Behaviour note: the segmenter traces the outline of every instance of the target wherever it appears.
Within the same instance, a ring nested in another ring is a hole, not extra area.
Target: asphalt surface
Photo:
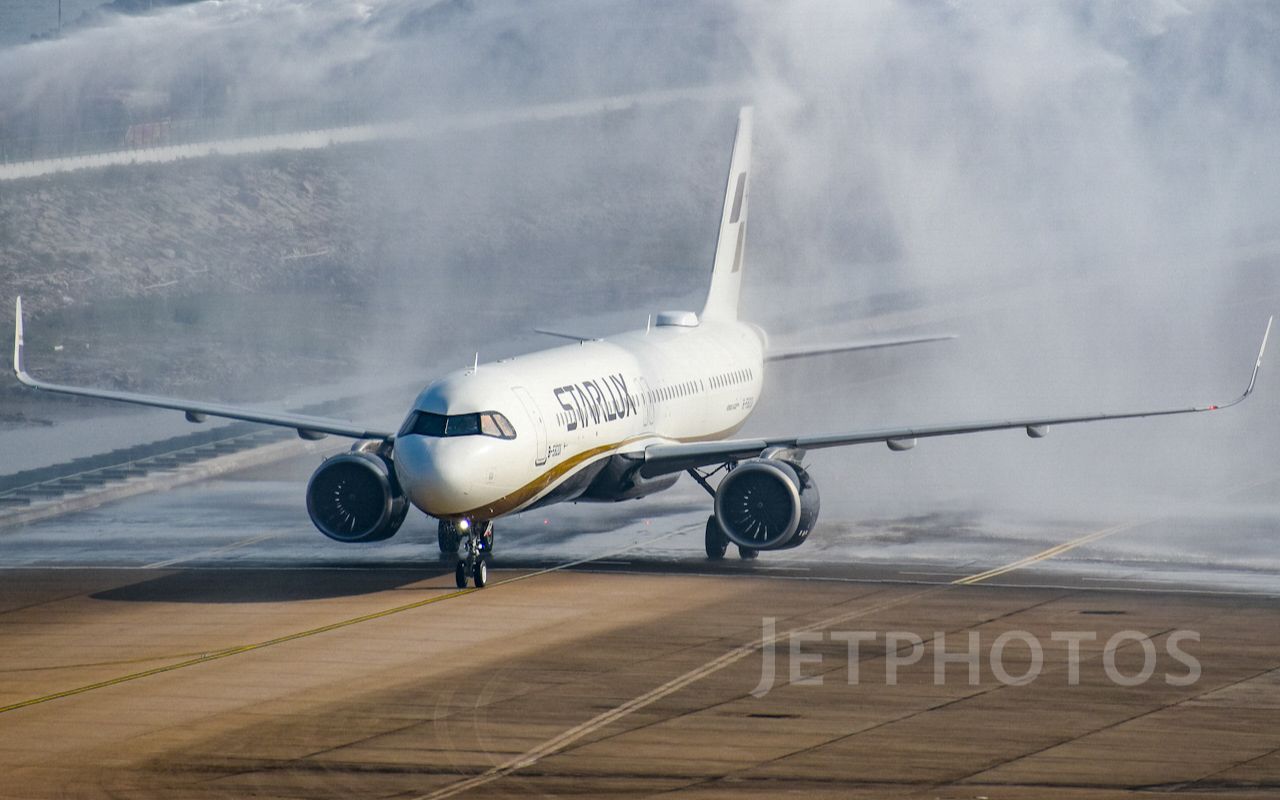
[[[998,515],[830,521],[816,547],[710,564],[700,555],[706,500],[692,484],[638,504],[560,507],[500,524],[491,587],[459,594],[426,520],[413,517],[400,536],[380,546],[338,546],[312,530],[301,504],[302,483],[318,455],[129,500],[0,534],[0,771],[0,797],[286,797],[599,796],[606,795],[908,797],[1271,797],[1280,783],[1280,610],[1274,578],[1231,568],[1110,561],[1108,555],[1200,533],[1184,519],[1028,522]],[[949,663],[936,679],[935,654],[962,651],[976,633],[977,674],[971,683],[967,663]],[[1043,649],[1040,674],[1025,685],[1009,685],[995,669],[1021,676],[1033,663],[1029,635]],[[1181,630],[1196,634],[1180,645],[1200,666],[1195,681],[1168,644]],[[1122,677],[1142,675],[1151,644],[1151,677],[1137,686],[1118,685],[1108,671],[1108,658]],[[1064,632],[1083,635],[1074,685]],[[1218,526],[1221,547],[1250,538]],[[901,638],[911,632],[922,639],[919,661]],[[850,659],[847,636],[871,636]],[[1022,637],[992,655],[1002,633]]]

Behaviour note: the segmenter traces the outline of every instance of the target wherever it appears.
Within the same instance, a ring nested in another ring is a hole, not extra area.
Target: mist
[[[918,4],[758,8],[755,58],[763,162],[753,196],[752,265],[778,280],[754,315],[780,302],[779,285],[799,286],[787,303],[846,301],[870,318],[920,322],[962,335],[955,344],[846,365],[849,385],[813,392],[828,370],[799,370],[778,425],[793,408],[812,403],[821,427],[871,425],[1206,404],[1241,392],[1276,293],[1275,259],[1280,170],[1266,152],[1280,131],[1275,9],[1258,4]],[[1271,473],[1276,403],[1265,382],[1258,398],[1222,416],[1065,428],[1034,444],[1018,433],[923,443],[912,453],[821,454],[821,469],[850,513],[926,513],[938,509],[1033,508],[1049,513],[1146,514],[1194,504]],[[892,381],[861,390],[854,382],[861,369]],[[890,313],[915,300],[934,309],[921,317]]]
[[[722,103],[685,103],[557,122],[528,122],[335,152],[330,156],[349,178],[355,232],[346,244],[370,312],[358,359],[372,375],[434,366],[512,328],[617,312],[639,325],[648,311],[698,297],[710,259],[737,103],[758,108],[744,315],[792,342],[913,331],[956,332],[956,343],[774,369],[754,433],[821,432],[872,426],[1222,402],[1241,391],[1277,289],[1280,181],[1280,8],[1270,3],[1180,2],[1118,3],[880,3],[312,2],[196,3],[80,30],[64,39],[0,50],[0,106],[9,136],[58,137],[82,128],[84,100],[110,93],[142,106],[161,96],[168,113],[231,133],[306,124],[415,119],[425,125],[451,115],[684,86],[725,86]],[[925,442],[906,455],[867,447],[813,456],[828,519],[1031,508],[1050,513],[1193,513],[1225,502],[1224,491],[1270,474],[1276,445],[1277,384],[1265,371],[1257,398],[1219,415],[1059,429],[1041,443],[1010,433]]]

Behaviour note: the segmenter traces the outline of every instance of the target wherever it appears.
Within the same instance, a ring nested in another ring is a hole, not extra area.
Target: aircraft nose
[[[399,483],[412,504],[429,515],[441,517],[462,513],[476,506],[475,485],[469,478],[467,453],[457,452],[462,441],[410,434],[396,438],[394,445],[394,464]]]

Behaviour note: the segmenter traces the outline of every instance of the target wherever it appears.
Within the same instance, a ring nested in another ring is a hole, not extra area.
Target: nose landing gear
[[[458,538],[452,540],[458,559],[455,569],[455,584],[460,589],[466,588],[469,581],[473,581],[476,588],[482,588],[488,583],[488,561],[493,548],[494,530],[492,521],[474,521],[464,527],[442,519],[440,523],[440,548],[443,553],[447,542],[446,536],[451,535]],[[446,525],[451,533],[446,534]]]

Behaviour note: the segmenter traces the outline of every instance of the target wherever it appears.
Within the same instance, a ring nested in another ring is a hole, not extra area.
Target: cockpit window
[[[444,436],[446,419],[445,415],[415,411],[410,414],[402,428],[399,435],[417,434],[428,436]]]
[[[474,435],[481,432],[478,414],[452,415],[446,418],[445,429],[445,436],[459,436]]]
[[[494,423],[501,433],[501,438],[512,439],[517,437],[514,428],[504,415],[497,412],[490,412],[482,416],[482,420],[487,417],[491,417]]]
[[[401,430],[400,435],[415,434],[434,437],[450,437],[476,435],[483,435],[504,439],[514,439],[516,435],[514,428],[504,415],[495,411],[455,415],[444,415],[427,412],[414,411],[409,416]]]

